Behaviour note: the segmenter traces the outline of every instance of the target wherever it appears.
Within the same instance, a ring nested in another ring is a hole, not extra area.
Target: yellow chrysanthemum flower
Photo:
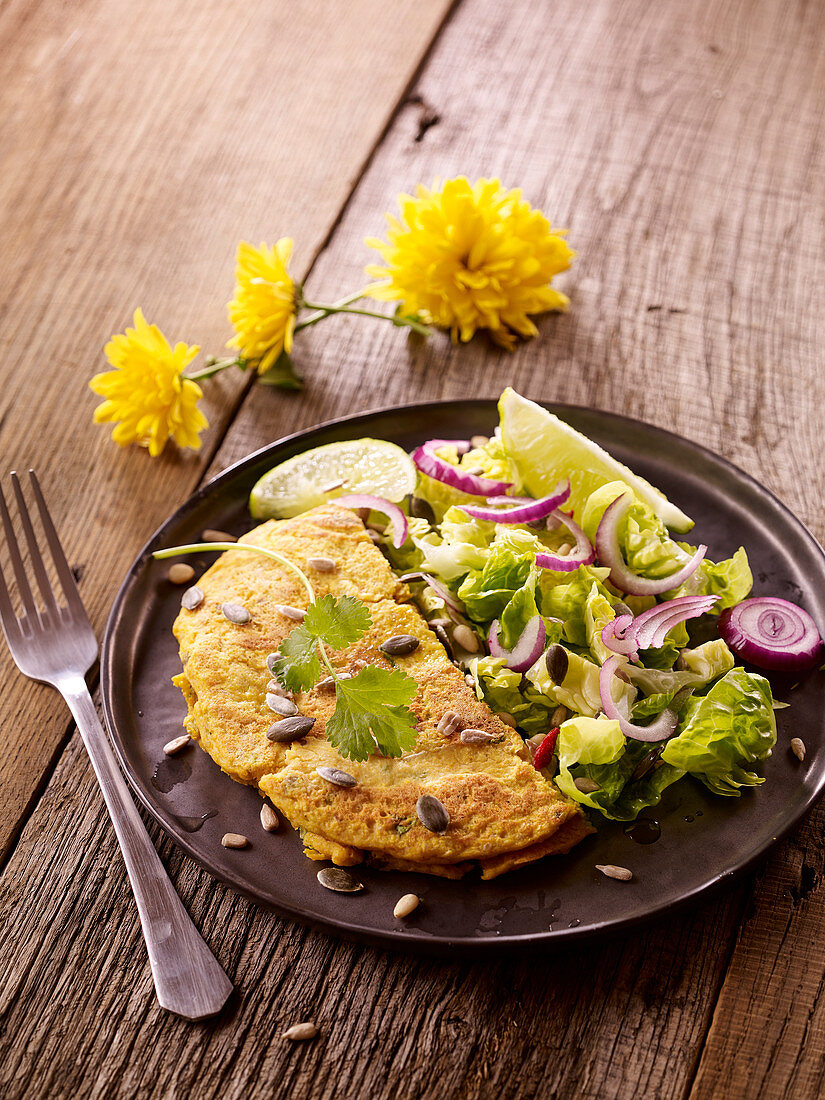
[[[157,326],[148,324],[139,308],[134,314],[134,328],[127,328],[125,334],[114,335],[103,351],[114,369],[95,375],[89,383],[91,389],[106,399],[94,410],[95,423],[116,422],[111,438],[122,447],[134,442],[147,447],[153,457],[159,455],[170,437],[181,447],[200,448],[199,432],[208,426],[208,421],[196,405],[203,392],[197,383],[182,376],[183,371],[201,349],[178,342],[173,349]]]
[[[296,287],[287,269],[293,246],[292,239],[282,238],[272,247],[262,243],[258,249],[243,240],[238,247],[234,296],[227,306],[230,321],[237,335],[226,346],[238,349],[241,358],[254,364],[261,375],[270,369],[283,351],[290,352],[292,347],[296,310]]]
[[[567,310],[569,298],[549,285],[552,276],[568,268],[575,253],[539,210],[533,209],[518,190],[504,190],[499,180],[479,179],[473,186],[463,177],[447,181],[439,191],[419,186],[415,196],[399,195],[401,220],[389,215],[389,244],[373,237],[365,242],[379,251],[386,264],[367,266],[367,274],[383,281],[368,288],[368,293],[381,300],[400,300],[406,313],[417,314],[430,323],[450,330],[454,340],[468,341],[479,328],[487,329],[496,342],[511,349],[517,335],[528,339],[538,332],[529,315],[551,310]]]

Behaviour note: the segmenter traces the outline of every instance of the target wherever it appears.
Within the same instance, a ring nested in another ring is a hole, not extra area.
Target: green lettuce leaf
[[[551,725],[551,717],[558,704],[523,680],[522,675],[506,667],[503,658],[488,657],[471,660],[469,670],[474,679],[477,696],[485,702],[494,713],[511,715],[526,736],[547,732]]]
[[[568,661],[566,673],[561,683],[554,682],[550,676],[543,655],[525,674],[527,681],[542,695],[552,702],[554,706],[561,704],[567,707],[576,714],[592,718],[601,708],[599,689],[599,666],[592,661],[570,650],[564,646]],[[620,689],[616,703],[620,709],[629,710],[635,695],[635,688],[617,679]]]
[[[510,650],[516,645],[528,621],[539,613],[536,601],[536,589],[538,569],[532,568],[523,586],[515,592],[501,614],[499,640],[504,648]]]
[[[681,670],[662,670],[631,665],[627,665],[624,670],[634,684],[646,695],[669,692],[673,694],[682,687],[701,687],[722,676],[734,667],[735,661],[733,655],[723,639],[713,639],[693,649],[682,649],[681,656],[685,668]]]
[[[543,570],[540,579],[540,607],[543,615],[560,620],[563,624],[563,640],[584,649],[589,648],[588,631],[586,616],[587,601],[595,585],[598,593],[610,603],[610,597],[603,583],[609,574],[609,569],[593,566],[579,568],[562,583],[558,583],[558,574],[551,574]]]
[[[680,733],[666,744],[661,756],[666,762],[697,777],[715,793],[728,796],[739,796],[741,787],[761,784],[765,779],[745,766],[769,757],[776,739],[776,726],[770,684],[765,678],[739,667],[731,670],[711,687],[705,696],[692,698],[686,707]]]
[[[684,595],[715,595],[719,598],[711,611],[716,615],[726,608],[734,606],[746,598],[752,590],[753,578],[746,552],[741,546],[731,558],[715,563],[704,559],[692,575],[682,586],[664,595],[666,599]],[[679,544],[689,551],[693,549],[685,544]]]

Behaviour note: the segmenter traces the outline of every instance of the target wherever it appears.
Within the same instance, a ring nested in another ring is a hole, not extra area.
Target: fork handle
[[[106,734],[101,724],[84,679],[71,678],[55,684],[69,705],[92,763],[120,845],[137,905],[159,1003],[165,1008],[188,1019],[197,1020],[214,1015],[222,1008],[234,988],[195,927],[169,879],[130,794]]]

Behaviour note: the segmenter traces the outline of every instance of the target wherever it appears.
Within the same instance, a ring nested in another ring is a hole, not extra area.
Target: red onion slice
[[[365,508],[381,512],[387,515],[392,525],[392,545],[396,548],[400,548],[406,540],[408,531],[408,520],[402,510],[396,505],[383,498],[367,494],[351,494],[335,498],[333,503],[352,509]]]
[[[618,528],[625,512],[632,502],[632,494],[624,493],[613,501],[606,509],[598,526],[595,538],[596,553],[601,564],[610,569],[609,580],[621,591],[634,595],[656,595],[677,587],[686,581],[694,572],[707,552],[707,546],[701,545],[685,565],[678,571],[666,577],[657,579],[644,578],[632,572],[623,559],[619,543]]]
[[[555,571],[566,572],[575,570],[582,566],[591,564],[596,559],[596,551],[583,531],[566,513],[558,509],[554,509],[550,515],[569,530],[576,542],[576,547],[571,553],[565,556],[548,553],[538,553],[535,559],[538,566]]]
[[[758,667],[770,670],[802,670],[811,668],[819,662],[825,652],[825,644],[814,621],[808,613],[798,606],[778,597],[753,597],[723,611],[719,618],[719,633],[737,655]]]
[[[633,627],[633,615],[621,615],[606,623],[601,632],[601,640],[606,647],[614,652],[628,657],[635,662],[639,657],[635,634]]]
[[[446,446],[460,447],[464,441],[433,439],[418,447],[412,454],[412,459],[417,468],[426,475],[470,495],[487,497],[503,493],[512,486],[510,482],[495,481],[472,474],[448,462],[435,453],[437,449]]]
[[[491,656],[505,659],[507,667],[517,672],[525,672],[537,661],[543,652],[546,639],[546,631],[544,623],[540,615],[535,615],[527,623],[519,639],[511,651],[504,649],[499,642],[499,620],[494,620],[491,625],[488,639]]]
[[[675,732],[678,724],[678,716],[675,711],[669,707],[665,708],[652,724],[644,727],[634,724],[620,712],[612,696],[611,688],[619,661],[616,657],[610,657],[601,668],[599,674],[599,690],[602,709],[607,717],[618,722],[623,735],[631,739],[646,742],[658,742],[666,740]]]
[[[517,502],[515,507],[493,508],[487,506],[461,505],[462,510],[475,519],[504,524],[522,524],[536,522],[544,519],[568,499],[571,489],[569,480],[559,484],[550,495],[539,499],[530,499],[526,502]],[[487,503],[506,501],[511,506],[514,498],[501,497],[492,497]]]
[[[402,575],[399,580],[406,582],[419,580],[425,582],[445,604],[450,612],[460,615],[466,610],[462,601],[446,586],[430,574],[420,571]]]
[[[627,656],[638,662],[640,649],[658,648],[664,644],[667,633],[674,627],[687,619],[696,617],[709,611],[718,600],[717,596],[691,596],[677,598],[657,605],[633,618],[626,615],[619,616],[604,626],[601,633],[602,642],[614,652]]]

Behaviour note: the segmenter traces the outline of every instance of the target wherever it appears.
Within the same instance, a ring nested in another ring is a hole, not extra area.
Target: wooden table
[[[767,484],[823,539],[825,196],[825,8],[799,0],[598,0],[553,5],[527,0],[353,0],[343,5],[314,0],[90,0],[69,4],[10,0],[1,10],[3,283],[0,370],[0,469],[37,467],[99,634],[123,572],[148,535],[204,479],[273,438],[334,416],[418,398],[495,396],[507,382],[531,397],[603,407],[672,429],[721,453]],[[673,919],[559,956],[440,962],[348,944],[277,918],[214,882],[150,825],[164,862],[194,919],[238,988],[219,1020],[192,1026],[159,1010],[124,869],[86,757],[57,695],[20,677],[0,646],[0,851],[2,858],[0,941],[0,1093],[6,1097],[638,1097],[817,1097],[825,1090],[825,892],[822,806],[756,872]],[[509,356],[480,340],[456,349],[445,337],[410,346],[396,329],[359,318],[336,319],[301,336],[297,354],[308,384],[301,396],[263,389],[235,371],[207,385],[209,428],[201,454],[117,449],[90,419],[95,400],[86,387],[110,332],[122,331],[137,304],[170,335],[218,352],[229,334],[225,317],[236,241],[295,237],[297,270],[317,297],[359,285],[369,255],[362,238],[379,233],[398,191],[460,173],[502,177],[569,230],[579,257],[565,280],[572,311],[542,321],[540,337]],[[320,1023],[320,1038],[299,1046],[277,1039],[284,1026],[309,1015]]]

